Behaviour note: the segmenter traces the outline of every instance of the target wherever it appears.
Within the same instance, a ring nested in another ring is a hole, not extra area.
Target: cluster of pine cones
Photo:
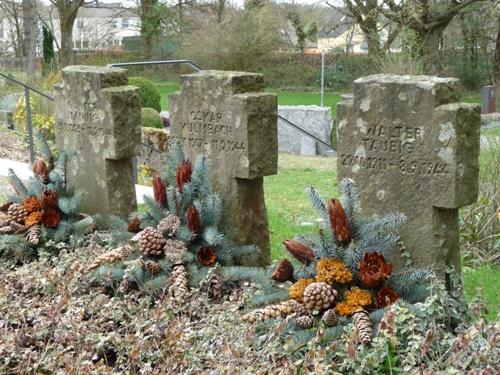
[[[24,235],[29,245],[35,247],[39,244],[41,233],[41,227],[38,221],[30,225],[26,221],[30,214],[22,204],[13,203],[8,205],[6,213],[0,211],[0,234],[19,234]]]

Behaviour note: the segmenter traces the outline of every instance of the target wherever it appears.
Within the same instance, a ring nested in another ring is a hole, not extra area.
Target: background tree
[[[22,16],[23,12],[22,8],[22,4],[17,1],[13,0],[2,0],[0,3],[0,8],[1,12],[5,15],[5,19],[9,29],[14,31],[6,35],[9,39],[6,46],[6,50],[13,49],[15,57],[20,59],[23,57],[24,45],[23,26]]]
[[[44,75],[45,75],[51,72],[53,65],[54,56],[55,56],[53,44],[54,40],[52,32],[47,27],[43,26],[43,71]]]
[[[29,77],[35,73],[36,65],[36,57],[37,35],[36,5],[35,0],[22,0],[23,18],[23,37],[24,41],[23,45],[24,67],[27,74]]]

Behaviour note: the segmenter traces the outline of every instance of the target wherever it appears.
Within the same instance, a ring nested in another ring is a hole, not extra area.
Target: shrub
[[[141,77],[131,77],[128,84],[139,87],[139,93],[140,103],[142,108],[151,108],[159,112],[161,111],[161,96],[159,91],[152,81]]]
[[[30,97],[30,102],[32,114],[32,127],[39,129],[47,140],[54,141],[55,139],[55,117],[53,112],[52,103],[39,95],[35,94]],[[26,122],[26,102],[25,97],[23,94],[17,102],[15,111],[13,117],[14,122],[17,128],[26,133],[27,133]]]
[[[159,114],[155,109],[151,108],[142,108],[141,113],[141,126],[144,127],[149,127],[163,129],[163,122]]]

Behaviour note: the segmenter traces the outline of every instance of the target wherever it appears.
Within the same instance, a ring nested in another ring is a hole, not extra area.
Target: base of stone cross
[[[8,159],[0,159],[0,177],[8,177],[8,170],[12,169],[20,179],[24,181],[30,179],[28,178],[33,177],[30,164],[12,160]],[[141,185],[136,184],[135,188],[137,203],[140,204],[144,203],[144,195],[153,197],[153,191],[152,187]]]

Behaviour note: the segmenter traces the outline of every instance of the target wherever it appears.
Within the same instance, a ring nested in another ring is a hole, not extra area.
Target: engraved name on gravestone
[[[87,213],[111,214],[126,217],[137,208],[133,169],[133,157],[138,154],[140,138],[140,107],[137,87],[129,86],[126,70],[115,68],[80,66],[70,66],[63,69],[63,83],[56,87],[56,142],[59,148],[73,151],[76,155],[68,161],[67,184],[83,192],[83,202],[82,209]]]
[[[267,214],[264,200],[263,183],[263,176],[277,174],[278,147],[277,138],[277,99],[275,95],[263,92],[264,85],[263,76],[255,73],[215,71],[203,71],[203,72],[182,76],[181,92],[169,96],[170,107],[171,139],[182,143],[187,157],[192,160],[199,154],[204,153],[209,159],[211,181],[216,191],[221,194],[224,206],[222,224],[235,241],[240,244],[257,244],[260,249],[260,257],[256,260],[242,259],[243,264],[267,264],[270,259],[270,247]]]
[[[368,215],[381,215],[391,212],[402,212],[409,218],[400,231],[405,247],[410,251],[417,264],[433,266],[438,275],[442,275],[448,264],[460,268],[458,224],[458,208],[473,203],[477,198],[478,185],[480,108],[476,105],[457,103],[460,97],[458,79],[420,76],[373,75],[359,79],[354,82],[353,98],[346,98],[337,105],[338,164],[338,178],[349,177],[358,181],[361,211]]]

